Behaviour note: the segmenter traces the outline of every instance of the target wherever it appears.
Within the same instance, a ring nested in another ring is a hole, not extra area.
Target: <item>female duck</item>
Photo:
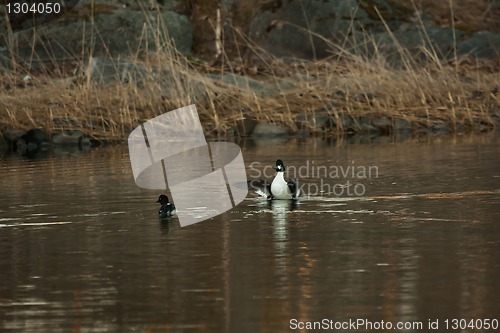
[[[156,202],[160,203],[161,207],[158,211],[158,216],[162,219],[169,217],[176,214],[176,210],[175,205],[169,202],[169,199],[167,195],[161,194]]]

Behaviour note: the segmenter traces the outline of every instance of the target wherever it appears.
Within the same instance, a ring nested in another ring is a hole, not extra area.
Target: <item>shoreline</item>
[[[195,66],[185,57],[167,58],[162,52],[155,63],[94,58],[87,71],[78,76],[47,74],[18,76],[0,76],[0,85],[6,88],[0,94],[0,107],[7,111],[0,116],[0,140],[11,151],[33,151],[46,146],[74,146],[89,147],[104,143],[123,142],[134,128],[159,115],[186,105],[195,104],[206,137],[217,138],[278,138],[315,136],[329,138],[359,135],[381,136],[414,135],[439,135],[489,132],[500,128],[500,88],[497,73],[481,69],[445,67],[432,64],[422,67],[403,70],[392,69],[363,60],[355,62],[302,63],[297,70],[297,64],[276,64],[274,73],[263,67],[256,76]]]
[[[329,136],[302,131],[295,133],[278,133],[274,132],[255,134],[245,136],[233,135],[206,135],[207,140],[212,141],[224,140],[238,143],[243,142],[250,142],[257,145],[261,144],[281,142],[292,140],[323,140],[330,143],[334,142],[346,144],[400,143],[429,142],[436,140],[451,140],[482,137],[500,134],[500,125],[495,127],[487,127],[458,131],[449,131],[447,127],[432,127],[393,131],[370,131],[348,132]],[[13,154],[31,157],[48,154],[53,151],[68,151],[76,153],[85,152],[95,148],[107,146],[119,146],[127,143],[127,137],[120,139],[93,139],[83,132],[78,130],[57,131],[51,134],[46,130],[39,128],[34,128],[27,131],[15,129],[2,131],[0,138],[0,155]],[[260,123],[257,125],[270,126],[276,125]]]
[[[496,20],[468,32],[444,21],[437,25],[431,16],[422,15],[416,8],[405,8],[403,2],[390,4],[403,10],[401,18],[374,16],[370,6],[360,6],[357,11],[346,16],[322,17],[319,13],[349,10],[339,4],[324,2],[309,2],[310,20],[317,25],[303,27],[295,15],[303,16],[305,9],[292,2],[279,4],[277,8],[253,8],[247,0],[226,9],[215,30],[207,27],[208,21],[176,11],[171,7],[144,8],[131,1],[120,1],[131,6],[119,6],[96,1],[95,6],[85,1],[61,19],[34,29],[7,33],[0,46],[0,140],[12,150],[31,151],[47,146],[93,146],[103,143],[123,142],[134,128],[161,114],[195,103],[205,136],[219,138],[231,137],[279,138],[315,136],[329,138],[360,135],[386,136],[397,135],[445,135],[450,133],[487,132],[500,128],[500,88],[497,44],[498,38]],[[467,13],[480,10],[468,3],[450,8],[446,5],[434,3],[423,6],[427,13]],[[203,2],[205,10],[213,16],[215,2]],[[328,33],[334,23],[348,29]],[[282,26],[273,17],[297,24]],[[488,15],[495,19],[500,12],[492,9]],[[420,19],[411,23],[400,19],[409,17]],[[366,22],[367,30],[353,23]],[[89,23],[93,33],[87,34]]]

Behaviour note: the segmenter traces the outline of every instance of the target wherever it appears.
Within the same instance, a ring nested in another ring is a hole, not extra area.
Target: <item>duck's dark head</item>
[[[158,197],[158,201],[157,199],[156,203],[160,203],[161,205],[168,204],[169,202],[169,200],[167,196],[162,194]]]
[[[279,159],[276,161],[276,165],[275,170],[278,172],[283,172],[285,171],[285,167],[283,161]]]

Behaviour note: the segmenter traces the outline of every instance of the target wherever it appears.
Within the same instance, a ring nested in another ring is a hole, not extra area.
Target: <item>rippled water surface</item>
[[[444,331],[445,319],[500,319],[500,136],[492,134],[485,136],[413,140],[401,143],[381,140],[358,144],[331,142],[319,139],[240,142],[249,178],[273,177],[272,168],[277,158],[284,160],[291,177],[294,172],[306,194],[295,205],[285,201],[268,202],[252,192],[242,203],[232,210],[207,221],[181,228],[177,219],[158,221],[156,198],[162,192],[137,188],[133,180],[127,148],[123,146],[99,148],[80,154],[57,154],[31,159],[8,155],[0,158],[0,332],[286,332],[302,323],[327,319],[338,323],[360,319],[378,322],[422,323],[425,330],[429,321],[439,320],[439,331]],[[487,331],[467,328],[463,332]],[[345,332],[363,331],[363,326]]]

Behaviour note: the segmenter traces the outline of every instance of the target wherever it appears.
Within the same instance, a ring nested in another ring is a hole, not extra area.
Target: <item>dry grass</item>
[[[301,62],[287,63],[272,57],[249,42],[247,46],[261,61],[259,66],[253,67],[226,61],[216,68],[190,61],[176,52],[172,46],[167,44],[159,51],[150,53],[141,59],[131,58],[131,62],[142,62],[150,71],[150,75],[137,84],[116,82],[108,85],[97,85],[84,75],[68,80],[68,70],[53,63],[36,72],[17,67],[16,72],[2,75],[0,81],[0,129],[13,128],[26,129],[40,127],[51,130],[66,129],[80,129],[96,139],[111,140],[122,140],[140,123],[167,111],[192,103],[196,104],[207,134],[222,135],[232,132],[238,121],[247,118],[281,124],[293,131],[298,131],[297,115],[327,113],[337,124],[335,128],[306,126],[309,131],[329,135],[342,134],[346,129],[336,120],[348,116],[355,119],[386,116],[392,119],[403,118],[423,127],[442,122],[449,122],[453,128],[478,129],[496,124],[492,117],[499,117],[499,72],[484,64],[459,61],[451,65],[441,62],[432,50],[423,50],[428,56],[427,64],[416,64],[404,49],[399,49],[404,65],[398,70],[386,63],[382,55],[376,54],[370,59],[350,54],[338,45],[330,44],[336,55],[329,59],[315,62]],[[252,78],[264,83],[266,88],[261,94],[250,88],[223,82],[206,74],[252,72]],[[164,27],[156,27],[159,41],[165,39]],[[87,68],[88,60],[73,64],[80,68]],[[26,74],[32,76],[28,81],[23,80]],[[161,73],[171,73],[167,77]]]

